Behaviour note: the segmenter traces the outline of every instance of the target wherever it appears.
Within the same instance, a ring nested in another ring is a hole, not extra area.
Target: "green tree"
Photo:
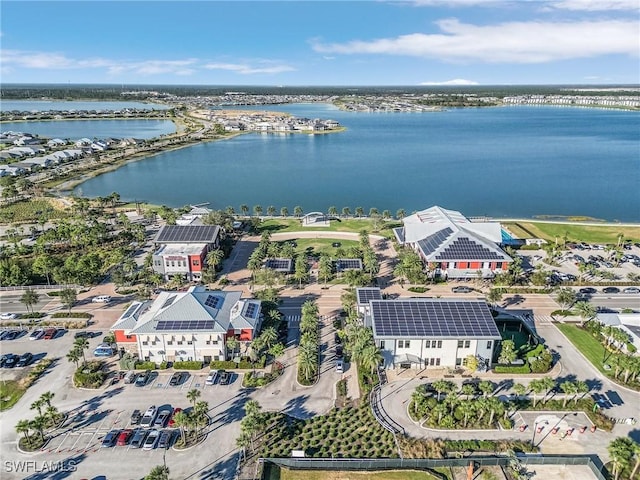
[[[576,312],[580,315],[581,319],[581,327],[587,321],[591,320],[596,317],[597,313],[596,308],[590,302],[586,301],[578,301],[573,307]]]
[[[486,380],[484,380],[479,382],[478,387],[484,396],[487,397],[492,394],[495,388],[493,382]]]
[[[555,297],[555,301],[559,304],[562,309],[565,310],[572,306],[575,302],[577,297],[575,291],[569,288],[560,288],[557,292]]]
[[[268,327],[264,329],[260,335],[261,343],[268,349],[277,341],[278,337],[278,333],[274,327]]]
[[[19,421],[18,421],[15,427],[16,432],[20,434],[20,433],[24,434],[25,437],[27,441],[28,442],[32,441],[31,440],[29,436],[29,433],[31,429],[31,424],[29,420],[21,420]]]
[[[33,312],[33,306],[37,304],[39,299],[39,294],[31,289],[27,289],[21,297],[20,302],[24,304],[28,311]]]
[[[227,353],[231,359],[234,357],[235,352],[239,345],[239,342],[235,337],[231,336],[227,338],[226,343],[226,347]]]
[[[351,211],[349,207],[343,207],[341,212],[343,217],[349,217],[351,215]]]
[[[254,214],[257,216],[261,216],[263,212],[262,206],[260,205],[255,205],[253,208]]]
[[[190,389],[186,395],[187,399],[191,402],[194,408],[198,399],[199,399],[201,395],[201,391],[197,389]]]
[[[497,288],[493,288],[487,293],[486,298],[489,303],[495,308],[502,300],[503,296],[502,292],[498,289]]]
[[[607,449],[611,459],[612,467],[612,472],[614,476],[614,480],[618,480],[621,474],[626,468],[630,466],[631,460],[634,454],[635,449],[633,440],[628,437],[619,437],[611,441]]]
[[[217,248],[208,252],[206,256],[206,263],[215,269],[220,265],[224,258],[224,253],[221,249]]]
[[[66,288],[61,290],[59,296],[61,303],[66,306],[69,312],[77,300],[77,293],[75,289],[70,288]]]
[[[359,356],[359,366],[363,368],[371,373],[374,373],[382,362],[383,358],[379,348],[374,344],[369,344],[363,348]]]
[[[268,216],[273,217],[275,216],[277,211],[275,207],[276,206],[271,205],[267,207],[267,212]]]
[[[563,407],[566,407],[567,401],[569,400],[569,396],[577,393],[577,388],[575,383],[571,381],[564,381],[559,385],[561,390],[563,391],[565,395],[563,399]]]
[[[51,402],[55,395],[55,393],[50,391],[48,391],[43,393],[40,397],[41,400],[45,403],[48,408],[52,407]]]
[[[84,353],[85,350],[89,348],[89,343],[88,339],[84,338],[76,338],[73,344],[73,348],[78,350],[81,354],[83,359],[83,362],[86,363],[86,359]]]
[[[401,220],[406,216],[406,211],[403,209],[398,209],[396,213],[396,219]]]
[[[510,364],[517,359],[517,354],[515,350],[515,343],[511,340],[502,340],[501,350],[498,361],[503,364]]]
[[[294,209],[294,216],[297,217],[301,217],[303,214],[303,210],[301,206],[295,206]]]
[[[144,480],[169,480],[169,476],[170,470],[166,465],[159,465],[154,467],[153,467],[151,471],[144,477]]]
[[[517,397],[522,397],[527,391],[527,387],[523,384],[519,383],[515,383],[512,388],[514,392]]]
[[[249,211],[249,207],[245,204],[242,204],[240,207],[240,209],[242,213],[243,216],[247,216]]]
[[[299,287],[302,288],[302,283],[308,281],[309,275],[308,271],[308,267],[306,259],[303,255],[298,255],[295,262],[294,273],[294,279],[299,282]]]
[[[185,429],[189,423],[189,418],[185,411],[180,411],[173,416],[174,424],[179,428],[183,446],[186,442],[185,433]]]
[[[336,206],[330,206],[328,210],[328,215],[331,216],[335,217],[338,215],[338,211]]]
[[[280,215],[283,217],[287,217],[289,216],[289,212],[287,207],[281,207],[280,211]]]
[[[359,218],[361,218],[363,215],[364,217],[364,211],[363,207],[356,207],[355,212],[356,216]]]
[[[81,353],[78,349],[74,348],[68,353],[67,353],[66,357],[69,361],[74,363],[77,369],[80,360],[82,357]]]
[[[458,407],[458,408],[463,415],[464,417],[463,425],[465,429],[466,428],[468,424],[469,417],[475,413],[475,410],[474,403],[470,402],[462,402]]]
[[[440,395],[443,393],[447,394],[452,392],[456,390],[456,385],[452,382],[445,380],[437,380],[432,383],[433,388],[436,390],[437,394],[438,402],[440,401]]]
[[[332,275],[332,269],[333,267],[332,262],[329,256],[324,254],[320,256],[318,264],[318,274],[320,278],[322,278],[325,285]]]
[[[35,400],[30,406],[31,411],[32,410],[37,410],[38,412],[38,417],[42,417],[42,410],[45,406],[46,405],[45,401],[41,398]]]
[[[32,269],[34,273],[46,276],[48,286],[51,285],[51,274],[55,267],[59,265],[59,262],[51,255],[47,253],[41,253],[35,257],[34,261],[32,265]]]

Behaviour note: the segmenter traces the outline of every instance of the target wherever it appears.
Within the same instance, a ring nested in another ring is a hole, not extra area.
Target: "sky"
[[[546,85],[569,84],[640,84],[640,0],[539,0],[291,1],[74,1],[57,1],[1,0],[0,5],[0,82],[5,83],[48,83],[77,84],[326,86],[371,85]]]

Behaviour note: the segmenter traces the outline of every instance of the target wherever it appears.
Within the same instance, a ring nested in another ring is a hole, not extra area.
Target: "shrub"
[[[505,374],[527,374],[532,372],[528,364],[524,364],[526,365],[518,366],[498,365],[494,367],[494,372],[500,374],[500,373]]]
[[[41,318],[45,316],[45,314],[40,312],[32,312],[28,313],[24,313],[20,315],[21,320],[22,319],[26,319]]]
[[[103,369],[103,363],[99,361],[93,361],[84,364],[79,367],[74,374],[74,382],[77,387],[90,388],[99,388],[104,382],[108,374]]]
[[[85,318],[89,319],[93,317],[92,316],[91,314],[87,312],[57,312],[52,315],[51,314],[51,318]]]
[[[212,361],[210,364],[210,368],[213,369],[232,369],[236,368],[236,366],[235,362],[229,361]]]
[[[199,361],[178,361],[173,363],[173,368],[177,370],[199,370],[203,368],[203,362]]]
[[[409,286],[408,291],[415,293],[425,293],[428,289],[425,287],[410,287]]]
[[[337,382],[337,393],[339,397],[346,397],[347,393],[347,384],[346,379],[341,379],[341,380]]]
[[[166,361],[162,361],[164,362],[161,362],[158,368],[162,370],[167,369],[168,367],[168,362]]]
[[[134,369],[143,370],[152,370],[157,368],[156,364],[155,362],[147,361],[139,361],[134,363]]]

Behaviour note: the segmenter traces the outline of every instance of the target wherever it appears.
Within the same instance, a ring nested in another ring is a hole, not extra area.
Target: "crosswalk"
[[[302,316],[298,315],[289,315],[291,316],[286,316],[286,319],[288,324],[290,328],[299,326],[300,321]]]
[[[535,321],[540,324],[544,324],[549,325],[553,323],[553,319],[551,316],[547,315],[535,315]]]

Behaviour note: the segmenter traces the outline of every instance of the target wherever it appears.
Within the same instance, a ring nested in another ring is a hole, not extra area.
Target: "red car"
[[[55,328],[48,328],[47,330],[46,328],[43,338],[45,340],[49,340],[55,338],[57,334],[57,329]]]
[[[132,429],[126,429],[121,431],[117,438],[116,442],[117,446],[126,446],[131,438],[133,431]]]
[[[183,410],[177,406],[173,411],[173,412],[169,421],[168,424],[169,427],[174,427],[175,425],[175,421],[174,419],[175,415],[181,411]]]

